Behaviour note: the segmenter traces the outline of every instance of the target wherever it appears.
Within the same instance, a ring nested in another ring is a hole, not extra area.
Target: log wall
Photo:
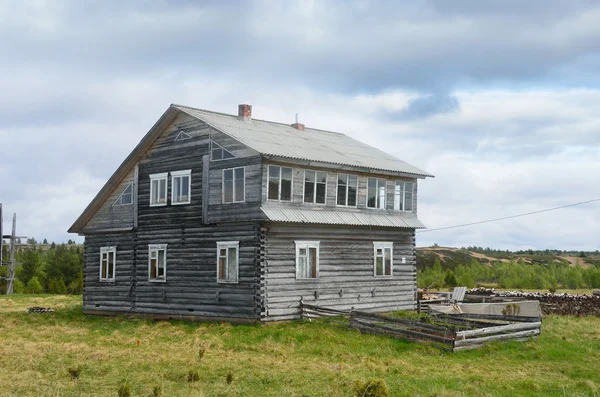
[[[415,238],[413,230],[358,227],[340,227],[320,225],[284,224],[266,223],[265,265],[265,298],[263,314],[264,321],[300,318],[300,299],[306,303],[341,310],[393,311],[415,308],[416,277],[415,262]],[[295,240],[320,241],[319,266],[319,278],[312,280],[296,280]],[[393,277],[374,277],[374,241],[394,242],[393,257]],[[402,264],[402,257],[407,263]]]

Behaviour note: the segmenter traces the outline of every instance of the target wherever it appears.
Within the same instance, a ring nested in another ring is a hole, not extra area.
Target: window
[[[374,276],[379,277],[391,277],[393,274],[393,242],[374,242]]]
[[[153,244],[149,246],[149,281],[162,282],[166,281],[166,268],[167,244]]]
[[[296,241],[296,279],[314,279],[318,278],[319,266],[319,241]]]
[[[305,170],[304,187],[304,203],[312,203],[325,204],[326,200],[326,184],[327,174],[326,172]]]
[[[174,141],[181,141],[183,140],[192,139],[192,136],[181,130],[180,129]]]
[[[269,166],[268,169],[268,199],[272,200],[291,201],[292,193],[292,176],[293,170],[291,167]]]
[[[386,180],[381,178],[369,177],[368,180],[368,184],[367,207],[371,208],[386,209]]]
[[[243,166],[238,168],[224,169],[222,178],[223,182],[222,190],[223,192],[223,203],[245,202],[245,170]]]
[[[343,174],[338,174],[337,191],[337,206],[346,206],[355,207],[357,200],[357,176],[353,175]]]
[[[128,205],[133,203],[133,182],[129,183],[125,189],[118,198],[113,205],[115,206],[124,205]]]
[[[211,140],[210,142],[211,158],[212,161],[223,160],[232,158],[236,157],[230,152]]]
[[[189,204],[191,201],[191,170],[185,170],[181,171],[177,171],[171,172],[172,182],[172,191],[171,204],[174,205]]]
[[[116,253],[116,247],[100,247],[100,281],[115,281],[115,275]]]
[[[395,181],[394,200],[394,210],[403,211],[413,211],[414,182]]]
[[[150,206],[163,206],[167,204],[167,181],[168,173],[163,173],[159,174],[154,174],[150,175]]]
[[[217,242],[217,281],[223,283],[238,283],[239,263],[239,241],[229,241],[227,242]]]

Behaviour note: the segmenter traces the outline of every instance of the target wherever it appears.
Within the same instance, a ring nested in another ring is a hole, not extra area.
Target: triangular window
[[[219,160],[223,160],[227,159],[234,158],[236,157],[230,152],[225,149],[213,141],[211,139],[210,143],[211,149],[211,159],[212,161]]]
[[[133,184],[132,182],[127,185],[127,186],[123,192],[115,202],[113,205],[115,206],[122,205],[128,205],[133,203]]]
[[[176,142],[179,141],[190,139],[192,139],[192,136],[191,136],[185,132],[180,130],[176,137],[174,141]]]

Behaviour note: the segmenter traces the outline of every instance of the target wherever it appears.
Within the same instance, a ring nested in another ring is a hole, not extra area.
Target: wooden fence
[[[478,348],[489,342],[510,340],[523,341],[539,336],[541,328],[541,319],[532,317],[476,314],[441,314],[425,317],[415,320],[353,310],[349,311],[340,311],[323,307],[305,304],[301,302],[302,317],[310,320],[321,317],[335,318],[352,328],[364,333],[393,337],[414,342],[425,342],[434,343],[443,349],[458,351]]]

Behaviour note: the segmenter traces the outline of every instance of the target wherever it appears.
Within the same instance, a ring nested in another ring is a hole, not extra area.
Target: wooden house
[[[120,166],[68,231],[85,236],[85,259],[83,309],[85,313],[105,315],[136,313],[153,317],[240,322],[272,321],[299,318],[299,301],[333,308],[387,311],[415,308],[416,275],[415,266],[415,229],[424,227],[417,217],[417,180],[431,175],[392,156],[343,134],[304,127],[299,122],[291,125],[252,119],[250,105],[239,105],[238,115],[231,115],[172,104]]]

